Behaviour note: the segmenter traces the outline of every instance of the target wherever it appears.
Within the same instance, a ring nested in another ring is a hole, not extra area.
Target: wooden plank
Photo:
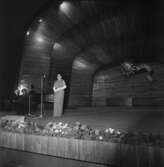
[[[48,137],[46,136],[29,135],[28,135],[25,135],[24,140],[24,150],[31,152],[41,153],[44,154],[48,154],[47,150],[48,146],[48,142],[46,141],[48,141]]]
[[[89,162],[79,161],[78,161],[71,159],[65,159],[58,157],[51,156],[47,156],[42,154],[37,154],[15,150],[10,149],[0,148],[0,166],[2,167],[6,166],[11,167],[19,166],[38,167],[59,167],[110,167],[109,165],[97,164]]]
[[[147,166],[151,167],[155,166],[156,167],[160,167],[164,166],[164,148],[155,147],[151,147],[140,145],[121,144],[108,142],[93,141],[83,140],[79,140],[71,138],[70,139],[66,138],[55,137],[45,136],[34,135],[22,134],[6,132],[0,130],[0,147],[4,147],[14,149],[46,155],[49,155],[62,158],[66,158],[71,159],[100,164],[109,165],[123,166],[130,167],[132,166],[137,167],[143,167]]]
[[[118,145],[114,143],[109,143],[94,141],[71,139],[55,137],[31,135],[24,134],[24,135],[16,133],[12,133],[0,131],[0,146],[3,147],[21,150],[23,151],[27,151],[41,154],[50,155],[64,158],[68,158],[73,159],[85,161],[97,163],[108,164],[112,164],[117,162],[117,157],[119,157],[114,155],[119,154],[119,152]],[[99,150],[98,152],[96,151]]]

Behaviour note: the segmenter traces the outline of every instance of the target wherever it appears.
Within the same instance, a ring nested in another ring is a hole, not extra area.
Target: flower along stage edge
[[[107,142],[121,143],[128,144],[142,145],[153,146],[164,147],[164,135],[160,134],[144,133],[140,131],[134,132],[125,132],[113,129],[114,128],[100,129],[94,129],[89,126],[90,125],[82,124],[79,122],[74,123],[74,125],[71,125],[67,123],[59,122],[51,122],[47,123],[44,127],[40,126],[35,122],[29,121],[24,121],[4,120],[0,120],[0,126],[1,130],[16,133],[33,134],[47,136],[61,137],[78,139],[83,140],[95,140]]]

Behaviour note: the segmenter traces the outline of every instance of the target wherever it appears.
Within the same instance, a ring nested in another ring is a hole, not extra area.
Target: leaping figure
[[[149,80],[151,83],[153,80],[153,75],[154,71],[152,67],[150,65],[146,64],[142,64],[136,65],[130,62],[123,62],[121,65],[121,70],[123,74],[124,75],[129,78],[130,77],[133,75],[137,74],[139,72],[145,72],[147,73],[146,77],[148,81]]]

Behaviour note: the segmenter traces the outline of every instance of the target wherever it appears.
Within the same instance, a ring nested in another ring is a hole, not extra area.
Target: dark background
[[[12,91],[15,80],[19,72],[21,58],[23,49],[24,41],[25,34],[28,28],[36,14],[40,12],[38,11],[49,1],[47,0],[21,0],[11,1],[7,0],[7,1],[3,0],[0,5],[1,9],[0,8],[1,14],[0,12],[1,22],[1,29],[0,60],[0,94],[1,98],[8,97]]]
[[[25,34],[29,26],[32,22],[36,15],[45,7],[47,3],[50,3],[50,0],[20,0],[12,1],[6,0],[8,1],[2,0],[0,6],[1,27],[0,54],[0,98],[9,97],[13,90],[13,86],[16,79],[19,73],[20,65],[22,54],[24,44],[24,40]],[[147,18],[145,20],[149,23],[147,28],[144,32],[158,37],[156,38],[163,38],[163,6],[162,1],[155,1],[143,2],[135,1],[135,3],[143,3],[144,9],[144,13],[143,11],[142,15]],[[124,1],[123,4],[124,5],[130,6],[128,1]],[[133,3],[132,1],[129,3]]]

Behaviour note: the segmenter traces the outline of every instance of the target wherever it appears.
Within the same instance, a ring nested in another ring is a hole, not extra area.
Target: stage
[[[42,157],[46,163],[51,162],[49,165],[51,167],[53,163],[63,167],[67,166],[74,167],[78,166],[91,167],[95,166],[100,167],[115,166],[113,167],[130,166],[142,167],[147,166],[156,166],[160,167],[164,163],[163,161],[164,149],[157,146],[141,145],[122,144],[110,142],[85,140],[70,138],[46,136],[46,135],[25,134],[13,133],[1,130],[0,133],[0,152],[3,156],[0,160],[0,164],[10,163],[14,163],[26,165],[34,167],[36,166],[44,166],[45,163],[38,159]],[[43,110],[43,118],[35,117],[30,117],[28,116],[24,119],[35,122],[40,126],[45,126],[49,122],[58,122],[67,123],[73,126],[77,121],[82,124],[86,124],[95,129],[101,129],[112,128],[124,132],[134,132],[141,131],[147,133],[160,134],[158,133],[164,134],[164,115],[163,108],[159,107],[145,107],[94,107],[70,109],[66,109],[63,116],[58,118],[52,118],[52,110]],[[0,116],[2,117],[6,115],[15,114],[14,112],[1,112]],[[39,116],[39,111],[34,113]],[[8,157],[10,158],[7,161],[3,161]]]
[[[101,129],[112,128],[116,130],[125,131],[139,131],[151,133],[159,133],[164,134],[164,107],[153,106],[145,106],[143,107],[88,107],[82,108],[82,107],[71,109],[65,109],[64,112],[63,116],[59,117],[53,117],[53,109],[49,110],[45,109],[43,111],[43,117],[41,118],[39,117],[40,113],[40,110],[34,112],[32,116],[24,115],[28,120],[36,122],[39,125],[44,126],[49,122],[61,122],[71,124],[75,124],[77,121],[83,124],[89,125],[90,126],[95,129]],[[15,110],[11,112],[5,111],[1,111],[0,113],[0,117],[7,115],[17,115]]]
[[[52,117],[53,111],[51,110],[44,110],[43,113],[44,113],[42,118],[34,117],[28,117],[28,120],[29,119],[36,122],[40,125],[44,126],[45,125],[50,121],[55,122],[61,122],[66,123],[73,124],[78,121],[79,122],[83,124],[86,124],[96,129],[102,129],[111,128],[122,131],[138,131],[154,133],[159,133],[164,134],[164,108],[162,107],[152,107],[146,106],[148,107],[95,107],[81,108],[69,109],[65,109],[64,114],[62,117],[56,118]],[[35,114],[39,116],[39,111]]]

